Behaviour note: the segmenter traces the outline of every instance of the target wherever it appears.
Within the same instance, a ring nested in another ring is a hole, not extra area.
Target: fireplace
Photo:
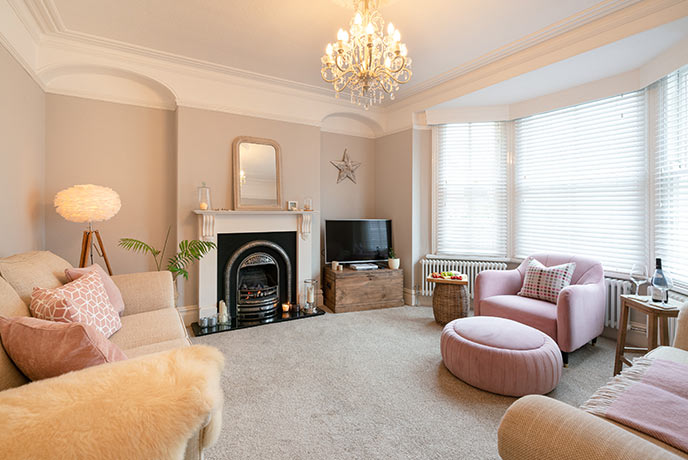
[[[262,322],[270,322],[280,311],[281,304],[293,302],[293,270],[294,262],[285,249],[278,242],[268,240],[263,237],[270,237],[274,240],[295,240],[295,235],[275,235],[261,234],[259,238],[245,243],[235,250],[232,255],[226,263],[224,271],[224,299],[236,319],[241,322],[257,321]],[[237,239],[242,240],[248,236],[239,234],[229,236],[236,246]],[[249,239],[257,236],[250,234]]]
[[[218,235],[218,284],[217,299],[225,301],[229,309],[230,316],[240,322],[270,322],[281,313],[281,303],[296,303],[296,282],[295,278],[296,256],[296,240],[297,236],[295,232],[262,232],[260,233],[235,233]]]
[[[215,242],[218,246],[199,261],[198,282],[198,292],[199,318],[211,317],[217,314],[218,302],[222,300],[227,304],[231,318],[230,324],[201,328],[197,321],[191,325],[196,336],[210,334],[322,315],[324,311],[307,312],[297,309],[282,311],[281,305],[285,303],[295,304],[302,303],[304,294],[296,287],[302,286],[305,279],[317,276],[317,267],[314,263],[313,255],[318,253],[318,242],[311,237],[311,225],[315,211],[249,211],[197,210],[199,238]]]

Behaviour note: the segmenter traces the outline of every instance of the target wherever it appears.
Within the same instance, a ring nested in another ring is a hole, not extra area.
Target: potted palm
[[[388,267],[395,270],[399,268],[400,264],[400,260],[396,255],[394,249],[390,247],[389,251],[388,260]]]
[[[175,281],[179,275],[188,280],[188,267],[194,262],[199,260],[209,252],[216,247],[216,243],[207,241],[195,240],[184,240],[180,242],[176,253],[167,260],[167,266],[162,265],[165,263],[164,256],[168,243],[171,227],[168,227],[167,234],[162,249],[160,250],[140,240],[132,238],[121,238],[119,242],[118,246],[135,253],[149,254],[153,257],[157,271],[165,269],[171,272]]]

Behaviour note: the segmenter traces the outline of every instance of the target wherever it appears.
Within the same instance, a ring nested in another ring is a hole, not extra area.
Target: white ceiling
[[[688,37],[688,18],[684,18],[629,37],[593,50],[536,70],[433,107],[437,109],[484,106],[505,105],[512,104],[623,73],[640,67],[667,49]]]
[[[341,7],[342,0],[233,0],[190,0],[180,1],[158,0],[52,0],[67,30],[201,60],[305,84],[327,87],[320,77],[320,59],[326,43],[334,40],[337,29],[347,26],[354,10]],[[598,4],[600,0],[424,0],[394,0],[382,8],[383,17],[398,27],[413,59],[414,77],[401,93],[450,71],[490,52]]]

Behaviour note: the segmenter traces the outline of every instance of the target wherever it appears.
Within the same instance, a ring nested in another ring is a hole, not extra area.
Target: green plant
[[[396,254],[393,248],[391,247],[390,246],[388,254],[388,258],[393,259],[397,259]]]
[[[211,250],[216,248],[216,243],[198,240],[184,240],[179,243],[178,250],[175,255],[168,259],[166,269],[172,273],[175,280],[180,275],[188,280],[188,274],[187,267],[195,261],[199,260]],[[118,246],[135,253],[150,254],[153,258],[158,271],[163,270],[164,256],[168,242],[171,229],[171,225],[168,229],[162,249],[160,250],[140,240],[132,238],[121,238],[119,242]]]

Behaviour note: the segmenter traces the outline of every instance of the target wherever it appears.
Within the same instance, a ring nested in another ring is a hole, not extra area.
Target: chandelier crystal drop
[[[392,23],[388,24],[385,35],[384,21],[378,10],[379,0],[354,0],[355,15],[350,22],[349,32],[340,29],[335,42],[327,44],[325,53],[321,59],[321,74],[324,80],[333,84],[337,96],[348,88],[350,92],[351,102],[362,106],[367,110],[371,105],[383,102],[386,93],[393,100],[395,91],[399,90],[399,85],[408,82],[412,76],[411,67],[412,60],[407,54],[407,47],[401,40],[401,33]]]

